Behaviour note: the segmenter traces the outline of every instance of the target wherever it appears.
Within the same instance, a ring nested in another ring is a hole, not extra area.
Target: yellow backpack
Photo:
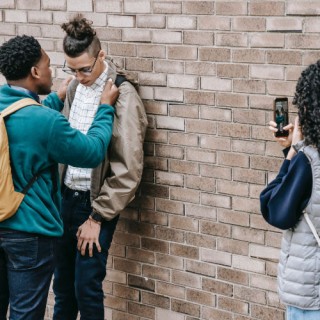
[[[4,118],[20,109],[30,105],[41,105],[34,100],[30,98],[26,98],[20,100],[6,108],[0,113],[0,222],[9,218],[15,214],[19,207],[25,195],[37,178],[39,176],[35,176],[21,192],[15,192],[14,187],[10,162],[9,147],[8,138]]]

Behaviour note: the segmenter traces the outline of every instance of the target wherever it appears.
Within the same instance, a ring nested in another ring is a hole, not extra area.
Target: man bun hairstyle
[[[80,13],[72,19],[67,23],[62,23],[61,28],[67,33],[63,41],[63,47],[64,51],[68,56],[73,57],[77,57],[86,52],[93,56],[94,56],[100,51],[101,47],[100,41],[96,35],[96,31],[91,27],[92,21],[85,19]]]
[[[2,44],[0,48],[0,71],[6,79],[10,81],[19,80],[26,78],[30,72],[32,67],[36,65],[41,58],[42,54],[41,47],[38,41],[34,37],[30,36],[22,35],[24,36],[17,36],[13,38]]]

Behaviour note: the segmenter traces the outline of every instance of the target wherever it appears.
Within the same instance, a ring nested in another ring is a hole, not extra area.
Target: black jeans
[[[93,257],[89,257],[88,251],[84,257],[77,249],[77,241],[76,234],[79,226],[83,224],[88,218],[92,211],[89,192],[78,192],[65,188],[63,192],[62,213],[64,224],[64,236],[58,241],[57,248],[57,265],[54,274],[53,288],[55,295],[55,302],[53,320],[75,320],[80,310],[81,320],[104,320],[104,297],[102,283],[106,274],[106,266],[108,253],[119,216],[110,221],[102,221],[99,240],[102,251],[99,253],[95,247]]]

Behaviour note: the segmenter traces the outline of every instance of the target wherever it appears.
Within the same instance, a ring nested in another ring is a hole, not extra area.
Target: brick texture
[[[170,0],[83,0],[80,5],[78,0],[0,0],[0,44],[15,35],[29,34],[37,37],[51,59],[55,91],[64,76],[61,69],[64,59],[62,49],[63,33],[59,25],[76,12],[80,12],[93,21],[105,51],[121,65],[136,74],[140,83],[139,92],[145,104],[149,124],[144,146],[145,153],[143,178],[135,200],[122,212],[110,251],[104,284],[106,317],[110,320],[214,320],[285,319],[284,307],[278,299],[276,279],[281,232],[267,224],[260,215],[259,195],[266,184],[274,178],[282,162],[281,148],[275,143],[266,126],[272,115],[273,99],[278,96],[288,96],[292,102],[297,79],[306,66],[320,59],[320,29],[318,21],[320,10],[318,1],[225,0],[192,1]],[[50,290],[45,320],[52,319],[54,296]],[[294,107],[290,109],[290,119],[294,118]],[[0,75],[0,84],[5,83],[4,77]]]

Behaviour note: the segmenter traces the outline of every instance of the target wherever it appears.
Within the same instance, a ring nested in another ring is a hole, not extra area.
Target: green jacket
[[[49,236],[61,236],[63,232],[62,220],[60,214],[61,196],[59,184],[58,186],[58,191],[54,194],[53,179],[58,183],[58,163],[69,164],[73,166],[93,168],[99,165],[103,159],[111,138],[114,112],[114,108],[106,104],[100,105],[93,123],[86,136],[71,127],[68,121],[60,112],[63,106],[56,93],[51,93],[43,102],[43,106],[29,106],[20,110],[6,118],[6,125],[9,141],[11,164],[14,184],[17,191],[21,191],[37,172],[41,174],[26,195],[16,214],[11,218],[0,223],[0,228],[4,228]],[[27,93],[16,90],[4,84],[0,89],[0,111],[20,99],[27,97],[33,98]],[[56,178],[52,179],[52,167]]]

